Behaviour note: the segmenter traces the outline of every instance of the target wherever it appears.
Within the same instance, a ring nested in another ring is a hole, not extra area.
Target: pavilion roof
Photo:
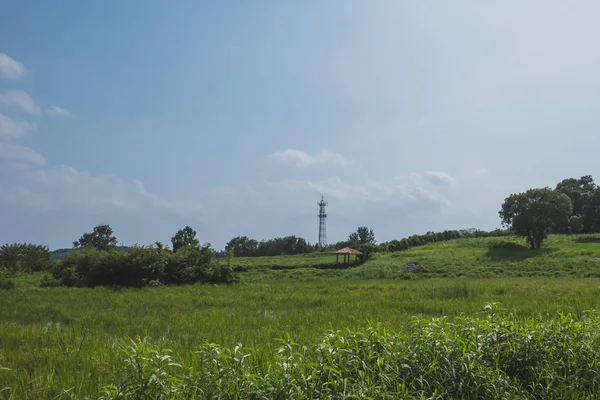
[[[346,247],[344,248],[343,248],[334,252],[333,253],[333,254],[344,255],[362,255],[362,252],[359,251],[351,248],[350,247]]]

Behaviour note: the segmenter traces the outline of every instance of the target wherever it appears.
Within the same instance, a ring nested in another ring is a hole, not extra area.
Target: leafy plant
[[[256,349],[245,349],[240,345],[230,348],[208,343],[197,350],[198,368],[185,370],[180,363],[173,362],[169,350],[154,350],[147,341],[139,339],[126,349],[121,382],[104,387],[102,399],[175,398],[199,399],[220,398],[435,398],[461,399],[536,398],[552,399],[593,397],[600,387],[597,377],[600,372],[600,317],[592,314],[580,320],[570,315],[560,315],[554,318],[521,320],[512,314],[505,314],[495,303],[485,307],[486,316],[478,318],[459,318],[451,321],[446,318],[414,319],[410,330],[403,332],[390,332],[377,326],[361,330],[331,331],[310,346],[301,346],[286,335],[271,359],[265,360]]]

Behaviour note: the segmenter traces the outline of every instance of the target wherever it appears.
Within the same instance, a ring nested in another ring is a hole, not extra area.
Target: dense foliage
[[[373,229],[369,228],[365,226],[360,226],[362,227],[358,227],[356,231],[351,233],[348,237],[348,244],[355,246],[361,245],[368,244],[376,245],[376,241]]]
[[[415,247],[423,246],[430,243],[441,242],[455,239],[466,238],[500,237],[507,236],[514,234],[509,230],[504,230],[498,229],[490,231],[486,231],[474,229],[453,230],[446,230],[442,232],[428,232],[422,235],[413,235],[407,238],[381,243],[378,247],[378,251],[392,251],[390,252],[403,251]]]
[[[182,284],[199,282],[203,283],[218,282],[230,283],[235,279],[230,267],[222,265],[215,265],[212,261],[212,254],[210,248],[201,248],[188,246],[181,248],[175,253],[158,245],[148,247],[131,247],[127,253],[117,249],[101,251],[93,247],[87,247],[83,251],[71,253],[58,262],[53,271],[53,275],[62,285],[84,287],[107,286],[133,286],[137,287],[164,284]]]
[[[405,332],[390,332],[376,327],[355,331],[334,331],[327,334],[318,342],[308,346],[301,346],[288,337],[270,359],[266,359],[258,349],[246,349],[239,345],[234,348],[224,348],[215,344],[204,344],[197,352],[200,368],[187,370],[177,363],[168,350],[154,350],[147,341],[139,339],[126,348],[122,377],[119,381],[105,387],[102,392],[102,399],[130,399],[149,398],[178,399],[242,398],[249,399],[273,398],[290,399],[319,398],[420,398],[473,399],[522,398],[541,399],[592,398],[600,389],[600,317],[592,314],[582,320],[563,314],[555,318],[522,320],[514,315],[497,315],[495,305],[487,305],[488,317],[480,318],[414,320],[411,329]]]
[[[555,190],[560,193],[566,194],[571,200],[573,208],[572,215],[582,215],[584,209],[590,197],[591,197],[598,187],[590,175],[586,175],[579,178],[580,179],[572,178],[565,179],[557,184]]]
[[[530,189],[523,193],[513,194],[506,198],[499,213],[504,225],[511,228],[518,235],[524,237],[532,248],[540,248],[543,241],[551,232],[568,231],[571,213],[573,208],[571,201],[567,195],[548,188]]]
[[[594,181],[591,175],[586,175],[579,178],[568,178],[558,183],[555,189],[558,192],[567,195],[570,199],[573,207],[572,212],[572,217],[579,217],[581,221],[581,226],[578,221],[569,227],[573,228],[577,231],[570,230],[571,233],[585,232],[586,233],[596,233],[600,232],[600,187]],[[555,231],[558,233],[566,233],[570,232],[564,229]]]
[[[49,250],[46,246],[30,244],[25,243],[21,244],[7,244],[0,247],[0,269],[12,272],[35,272],[49,269],[52,264],[51,254]]]
[[[235,257],[249,257],[268,256],[285,255],[304,254],[312,252],[316,249],[304,239],[291,235],[293,236],[280,237],[268,240],[258,241],[244,236],[232,238],[226,245],[225,251],[232,250]]]
[[[94,226],[93,232],[89,233],[85,233],[77,240],[73,242],[73,248],[84,247],[93,247],[99,250],[107,250],[116,246],[117,244],[117,238],[113,234],[113,230],[110,226],[106,224]]]
[[[177,252],[181,248],[186,246],[191,247],[199,247],[200,243],[196,236],[196,231],[189,226],[184,227],[186,228],[180,230],[175,234],[171,240],[173,252]]]

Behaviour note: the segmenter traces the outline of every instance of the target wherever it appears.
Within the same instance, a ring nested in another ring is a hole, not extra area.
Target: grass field
[[[193,351],[209,341],[231,349],[239,343],[256,348],[264,360],[272,359],[280,343],[277,339],[288,335],[300,344],[310,346],[330,330],[367,328],[370,324],[378,324],[392,332],[408,330],[414,316],[429,318],[443,316],[456,318],[462,315],[485,317],[484,306],[495,302],[521,320],[540,315],[549,321],[560,313],[570,313],[579,321],[591,310],[600,310],[600,273],[600,244],[592,237],[551,237],[546,248],[532,251],[518,247],[512,239],[470,239],[436,244],[400,253],[380,255],[362,266],[345,270],[323,270],[299,267],[295,270],[271,270],[266,262],[253,266],[248,259],[248,271],[240,273],[241,283],[227,286],[197,285],[189,286],[115,290],[107,289],[37,288],[40,276],[20,277],[15,288],[0,294],[0,398],[33,399],[68,398],[97,397],[101,385],[122,379],[122,344],[138,336],[146,338],[156,346],[168,346],[185,367],[199,368],[199,356]],[[422,269],[412,273],[403,272],[402,266],[409,261],[422,262]],[[476,276],[492,277],[499,276],[503,279],[481,279]]]
[[[443,277],[524,277],[528,276],[579,277],[600,276],[600,235],[564,236],[552,235],[548,238],[543,248],[532,250],[526,247],[523,239],[510,237],[492,238],[462,239],[436,243],[402,252],[375,254],[371,260],[360,266],[347,269],[327,269],[309,268],[319,262],[326,263],[335,262],[335,255],[304,255],[275,257],[235,258],[232,265],[237,268],[238,274],[243,281],[328,279],[328,278],[386,279],[390,278],[405,279]],[[403,266],[411,262],[422,263],[422,268],[412,272],[405,272]]]

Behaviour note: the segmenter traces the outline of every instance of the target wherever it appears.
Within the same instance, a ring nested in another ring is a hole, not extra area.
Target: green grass
[[[329,253],[311,253],[307,254],[301,254],[288,256],[256,257],[235,257],[232,262],[232,267],[239,270],[254,269],[266,269],[271,268],[276,269],[280,269],[309,267],[335,263],[336,261],[336,256]]]
[[[11,393],[18,399],[53,398],[63,389],[70,388],[78,395],[93,395],[103,383],[118,381],[121,355],[117,343],[128,337],[140,336],[172,348],[185,366],[194,366],[198,361],[194,349],[206,342],[212,342],[232,347],[239,343],[259,349],[268,359],[279,344],[278,339],[288,334],[299,343],[308,345],[319,338],[329,329],[361,328],[377,321],[390,330],[404,330],[414,316],[439,316],[478,315],[486,304],[497,302],[520,318],[544,313],[569,312],[579,317],[587,310],[600,308],[600,281],[596,279],[577,279],[521,278],[497,280],[463,279],[439,279],[408,281],[346,281],[253,283],[228,286],[194,286],[114,290],[104,288],[88,289],[51,288],[47,289],[22,288],[4,292],[0,300],[0,365],[11,370],[0,371],[0,387],[11,387],[10,391],[0,392],[0,398]]]
[[[452,320],[462,316],[485,317],[483,306],[496,302],[524,324],[532,317],[539,316],[541,321],[552,321],[561,313],[571,313],[576,321],[583,320],[588,310],[600,310],[600,259],[600,244],[594,236],[552,236],[543,249],[532,251],[521,246],[522,239],[468,239],[439,243],[392,254],[380,254],[364,265],[344,270],[307,268],[317,256],[279,257],[275,260],[255,259],[234,259],[236,265],[246,265],[247,271],[239,273],[241,283],[227,286],[198,285],[171,287],[113,290],[109,289],[39,288],[40,274],[15,278],[16,288],[0,292],[0,399],[50,399],[60,395],[64,398],[96,397],[103,384],[122,382],[122,346],[129,338],[142,337],[158,347],[168,346],[184,367],[200,368],[198,355],[194,350],[209,342],[218,344],[223,350],[234,349],[238,343],[255,348],[263,363],[275,362],[281,343],[276,339],[288,336],[300,345],[313,349],[308,359],[313,360],[315,346],[329,330],[361,330],[375,324],[391,333],[400,335],[410,331],[413,317],[429,318],[447,316]],[[409,273],[402,269],[407,262],[422,262],[422,269]],[[283,262],[295,268],[279,270],[268,267]]]
[[[357,279],[385,279],[389,278],[406,279],[441,277],[526,277],[530,276],[575,277],[600,276],[600,235],[577,235],[569,236],[551,235],[545,242],[541,249],[530,249],[526,247],[523,239],[513,237],[462,239],[435,243],[401,252],[376,254],[365,264],[347,269],[323,270],[307,267],[313,262],[324,256],[288,256],[256,258],[234,258],[233,266],[245,266],[238,274],[241,279],[246,281],[279,280],[318,280],[330,278]],[[405,272],[403,266],[410,262],[418,262],[424,266],[415,272]],[[274,264],[290,267],[280,270],[269,268]]]
[[[567,315],[543,319],[520,319],[511,314],[498,313],[494,305],[490,305],[486,316],[471,318],[413,320],[411,327],[403,331],[391,332],[376,326],[365,329],[330,332],[314,343],[303,346],[286,337],[274,354],[267,359],[254,349],[237,346],[229,348],[207,343],[195,352],[200,365],[194,369],[187,369],[176,362],[169,350],[155,350],[145,339],[131,343],[126,349],[122,375],[114,384],[105,387],[103,399],[137,399],[141,398],[182,399],[210,399],[217,398],[240,399],[331,399],[354,398],[392,399],[559,399],[596,398],[600,387],[598,376],[600,372],[600,316],[592,313],[580,320]]]

